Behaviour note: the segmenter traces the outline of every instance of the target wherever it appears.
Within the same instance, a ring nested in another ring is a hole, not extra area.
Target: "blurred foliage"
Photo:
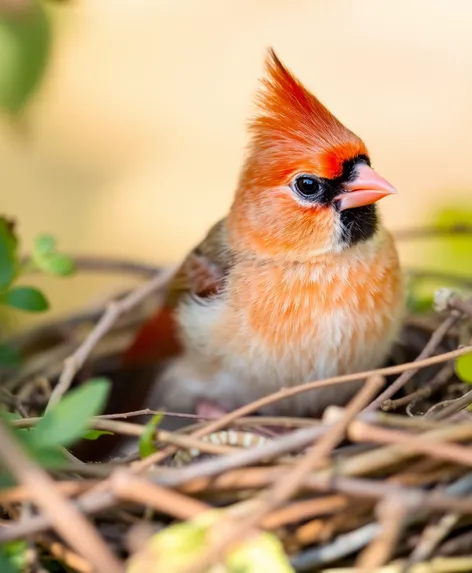
[[[210,510],[191,520],[170,526],[151,537],[142,550],[135,555],[128,564],[127,573],[152,573],[162,571],[169,573],[176,573],[202,557],[205,551],[211,547],[211,539],[218,535],[219,520],[224,519],[227,514],[224,510]],[[272,573],[294,573],[288,561],[281,544],[275,535],[263,532],[255,532],[242,542],[234,546],[228,551],[223,564],[211,568],[206,573],[260,573],[266,571]]]
[[[22,540],[10,542],[1,547],[0,556],[0,573],[18,573],[26,570],[27,564],[26,552],[28,546],[26,541]]]
[[[431,312],[435,293],[438,288],[447,287],[453,288],[462,294],[467,294],[467,289],[461,286],[455,277],[462,278],[472,278],[472,234],[456,234],[452,233],[448,236],[428,237],[424,243],[418,243],[418,251],[422,253],[425,268],[432,271],[437,270],[444,276],[433,278],[427,276],[421,276],[421,272],[415,273],[408,279],[407,290],[407,307],[410,312],[421,313]],[[465,208],[459,209],[447,206],[437,210],[429,222],[432,227],[440,229],[449,229],[460,226],[472,228],[472,208]]]
[[[85,432],[82,436],[82,439],[92,440],[93,441],[104,435],[114,435],[114,433],[110,431],[98,430],[92,429],[94,430],[89,430]]]
[[[68,447],[86,435],[91,418],[103,411],[109,392],[110,383],[107,379],[98,378],[90,380],[79,387],[70,391],[61,401],[48,411],[35,427],[28,429],[18,429],[7,422],[22,418],[18,415],[7,412],[0,412],[0,419],[9,426],[11,430],[27,452],[44,468],[53,468],[61,466],[66,460],[63,448]],[[4,469],[0,475],[3,484],[12,483],[11,477],[7,480],[7,473]]]
[[[21,111],[37,88],[46,68],[51,48],[52,38],[51,23],[42,3],[37,0],[22,0],[15,3],[11,1],[0,5],[0,108],[12,114],[16,114]]]
[[[29,429],[16,427],[10,422],[21,419],[20,415],[0,410],[0,421],[29,455],[33,459],[43,468],[50,469],[61,467],[67,460],[64,449],[87,435],[91,418],[102,412],[109,394],[111,384],[107,379],[97,378],[86,382],[79,387],[70,391],[61,401],[45,413],[35,427]],[[12,542],[0,546],[0,573],[18,573],[25,570],[26,543],[20,542]],[[15,485],[14,479],[0,461],[0,488],[11,487]]]
[[[57,276],[70,276],[75,270],[74,262],[67,256],[57,251],[56,240],[51,235],[41,235],[34,242],[31,259],[23,262],[19,253],[19,240],[15,230],[15,225],[13,221],[5,217],[0,217],[0,305],[28,312],[43,312],[49,308],[49,302],[43,293],[36,287],[12,284],[19,278],[30,271],[39,270]],[[13,348],[5,345],[0,345],[0,366],[10,368],[18,366],[21,361],[19,353]]]
[[[455,367],[455,371],[458,377],[465,383],[472,384],[472,353],[460,357],[456,360]]]
[[[472,235],[451,235],[452,236],[442,237],[437,240],[428,241],[426,256],[427,260],[432,262],[436,268],[440,268],[442,272],[456,273],[465,276],[472,277]],[[472,227],[472,206],[459,208],[447,206],[438,210],[433,219],[433,224],[439,228],[448,228],[461,225]]]
[[[163,417],[163,414],[156,414],[146,425],[144,431],[140,437],[139,442],[139,451],[141,458],[146,457],[157,451],[157,449],[154,444],[155,433],[157,427],[160,423]]]

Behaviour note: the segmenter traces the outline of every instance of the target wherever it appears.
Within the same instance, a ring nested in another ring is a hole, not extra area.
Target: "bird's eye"
[[[294,183],[297,191],[301,194],[305,196],[312,196],[316,194],[319,190],[319,182],[314,177],[307,175],[303,175],[296,178]]]

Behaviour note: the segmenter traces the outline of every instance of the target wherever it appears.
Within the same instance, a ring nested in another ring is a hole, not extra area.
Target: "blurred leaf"
[[[212,510],[201,514],[191,520],[167,527],[152,537],[146,544],[143,549],[132,557],[128,564],[127,573],[156,573],[160,571],[176,571],[188,566],[201,556],[211,545],[218,532],[218,520],[225,515],[224,511]],[[281,544],[274,535],[267,533],[257,533],[233,548],[227,553],[224,564],[210,568],[206,573],[260,573],[266,571],[272,573],[293,573]]]
[[[23,570],[26,564],[25,561],[22,567],[18,563],[18,558],[15,558],[15,556],[11,556],[11,548],[10,550],[11,543],[6,544],[2,544],[0,547],[0,573],[19,573]],[[25,541],[21,541],[19,542],[15,542],[23,545],[22,549],[23,553],[23,560],[24,560],[27,546]]]
[[[17,367],[21,364],[21,355],[19,351],[15,348],[9,345],[5,344],[0,344],[0,367],[8,368],[12,368]]]
[[[43,446],[37,443],[32,439],[27,439],[33,436],[29,434],[24,444],[31,457],[44,469],[56,469],[54,468],[62,467],[67,460],[65,453],[57,446]]]
[[[0,290],[7,288],[13,281],[17,273],[18,267],[17,252],[18,242],[13,229],[12,223],[7,219],[3,217],[0,217]]]
[[[5,411],[1,411],[0,413],[0,417],[8,421],[13,421],[18,420],[23,418],[18,414],[19,413]]]
[[[4,293],[0,294],[0,303],[6,304],[8,306],[22,310],[32,312],[41,312],[47,310],[49,307],[49,303],[43,294],[35,287],[20,286],[18,287],[14,287]]]
[[[153,443],[157,426],[159,425],[163,417],[163,414],[157,414],[146,424],[145,429],[140,437],[139,442],[139,452],[142,459],[156,452],[157,450]]]
[[[83,440],[84,439],[91,440],[95,440],[104,435],[114,435],[114,433],[110,431],[96,430],[90,430],[86,432],[82,435]]]
[[[465,383],[472,384],[472,353],[466,354],[458,358],[455,363],[455,371],[458,377]]]
[[[427,251],[427,259],[434,263],[435,268],[440,268],[443,272],[459,273],[466,276],[472,276],[472,236],[468,235],[453,235],[434,240],[428,240],[426,247]],[[459,208],[446,206],[438,211],[433,220],[433,225],[439,228],[449,228],[456,225],[472,226],[472,200],[469,208],[462,206]]]
[[[290,573],[294,572],[288,561],[283,549],[282,545],[275,535],[263,532],[251,537],[233,551],[229,553],[227,562],[228,573],[258,573],[264,571],[269,571],[272,573]]]
[[[91,418],[101,413],[106,403],[110,387],[110,383],[107,379],[97,378],[86,382],[79,387],[70,391],[58,404],[48,411],[32,432],[34,442],[43,446],[67,446],[80,439],[87,429]]]
[[[34,243],[32,254],[33,261],[37,267],[46,272],[58,276],[70,276],[76,269],[74,261],[68,256],[56,251],[56,239],[50,235],[42,235],[37,237]]]
[[[0,11],[0,106],[7,111],[15,113],[21,110],[31,96],[41,79],[47,63],[51,45],[51,29],[50,22],[40,2],[32,0],[30,6]]]
[[[55,238],[51,235],[47,234],[44,234],[37,237],[34,242],[34,252],[42,255],[46,255],[51,253],[55,251],[56,246],[57,242]]]

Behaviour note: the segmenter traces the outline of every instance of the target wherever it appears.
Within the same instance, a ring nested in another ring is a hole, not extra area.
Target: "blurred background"
[[[52,232],[63,250],[75,253],[110,255],[166,264],[177,260],[203,236],[207,228],[227,211],[233,196],[246,141],[245,127],[267,47],[272,45],[284,63],[348,126],[366,141],[377,170],[398,188],[400,194],[381,205],[387,225],[393,230],[422,225],[443,218],[468,217],[467,209],[472,207],[472,170],[470,136],[472,132],[472,6],[470,0],[136,0],[73,0],[46,3],[53,31],[51,50],[40,84],[17,121],[5,113],[0,119],[0,212],[16,217],[24,251],[39,232]],[[111,286],[124,287],[125,279],[86,275],[67,279],[39,278],[53,302],[53,315],[105,294]],[[400,246],[404,264],[430,267],[451,264],[444,246],[422,241]],[[459,271],[468,272],[461,258]]]

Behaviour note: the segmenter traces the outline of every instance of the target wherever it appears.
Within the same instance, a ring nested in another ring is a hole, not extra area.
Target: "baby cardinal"
[[[168,360],[166,369],[157,381],[148,406],[198,413],[203,416],[219,415],[280,389],[313,380],[370,369],[383,364],[398,332],[403,310],[403,292],[400,268],[394,241],[381,222],[376,202],[396,192],[394,187],[373,170],[364,141],[344,126],[280,61],[271,49],[266,60],[266,73],[257,97],[257,113],[249,126],[250,145],[229,214],[210,229],[206,237],[187,256],[169,284],[164,306],[142,327],[124,357],[125,366]],[[360,386],[356,383],[323,388],[285,399],[263,409],[262,413],[299,416],[320,414],[328,404],[344,404]]]

